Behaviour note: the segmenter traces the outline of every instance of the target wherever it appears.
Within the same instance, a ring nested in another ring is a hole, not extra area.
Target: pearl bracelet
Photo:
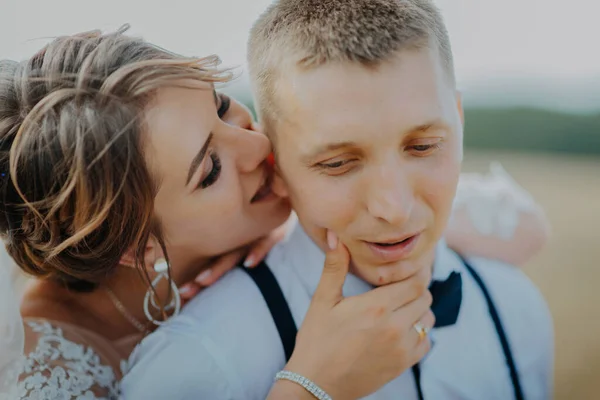
[[[332,400],[332,398],[323,390],[313,382],[307,378],[303,376],[296,373],[290,371],[282,370],[275,375],[275,381],[283,379],[291,381],[300,385],[314,396],[317,400]]]

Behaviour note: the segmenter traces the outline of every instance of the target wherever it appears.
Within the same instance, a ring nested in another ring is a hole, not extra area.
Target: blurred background
[[[600,277],[600,232],[600,60],[600,23],[600,3],[592,0],[437,0],[444,13],[453,44],[458,84],[463,93],[466,112],[466,150],[465,171],[487,172],[490,161],[498,160],[545,208],[552,227],[552,236],[546,248],[525,270],[541,289],[550,305],[556,328],[556,361],[555,386],[557,399],[600,399],[600,291],[595,286]],[[225,65],[238,67],[239,77],[223,89],[252,107],[252,102],[244,69],[246,36],[253,21],[268,4],[270,0],[101,0],[2,0],[0,11],[0,58],[26,58],[46,43],[50,37],[95,29],[112,30],[127,22],[133,27],[130,31],[171,50],[188,55],[220,54]]]

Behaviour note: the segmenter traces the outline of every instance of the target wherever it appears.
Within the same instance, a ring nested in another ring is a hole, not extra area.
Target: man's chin
[[[385,285],[392,282],[386,275],[385,270],[388,268],[395,268],[391,266],[386,267],[372,265],[363,262],[358,265],[352,263],[350,266],[350,272],[354,275],[373,286],[380,286]]]
[[[376,269],[366,270],[367,271],[360,269],[354,268],[351,272],[359,278],[364,281],[371,285],[376,287],[385,285],[388,283],[383,280],[377,272]]]
[[[380,286],[404,280],[412,276],[420,271],[424,268],[432,268],[435,251],[429,251],[424,254],[416,254],[412,257],[395,263],[382,265],[373,263],[363,260],[358,260],[350,265],[350,272],[373,286]]]

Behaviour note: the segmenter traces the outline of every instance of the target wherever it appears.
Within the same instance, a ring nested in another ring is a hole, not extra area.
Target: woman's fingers
[[[244,261],[243,265],[248,268],[254,267],[260,263],[267,255],[272,248],[280,241],[282,240],[285,235],[285,232],[279,231],[276,230],[264,238],[255,243],[250,249],[250,250]]]
[[[282,240],[293,226],[291,217],[286,223],[273,230],[269,235],[259,240],[253,245],[250,248],[249,252],[244,261],[244,266],[248,268],[255,267],[264,259],[274,246]]]
[[[183,302],[188,301],[194,297],[203,289],[213,284],[226,273],[239,264],[240,261],[245,253],[243,250],[238,250],[220,257],[213,263],[197,275],[193,281],[186,283],[179,287],[179,292]]]
[[[214,283],[226,273],[237,266],[245,253],[245,250],[236,250],[218,258],[210,267],[202,272],[196,277],[195,282],[199,285],[205,287],[212,285]]]

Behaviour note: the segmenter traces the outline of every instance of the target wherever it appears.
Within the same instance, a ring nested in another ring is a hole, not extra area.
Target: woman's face
[[[145,155],[149,166],[158,183],[159,189],[155,201],[155,212],[161,223],[172,267],[179,279],[189,279],[189,274],[181,269],[197,269],[207,259],[249,244],[283,223],[290,214],[289,203],[271,192],[272,169],[265,160],[271,150],[270,142],[263,134],[250,130],[252,123],[251,115],[245,107],[223,95],[215,93],[211,85],[194,83],[200,89],[189,89],[178,87],[161,89],[146,112],[147,142]]]

